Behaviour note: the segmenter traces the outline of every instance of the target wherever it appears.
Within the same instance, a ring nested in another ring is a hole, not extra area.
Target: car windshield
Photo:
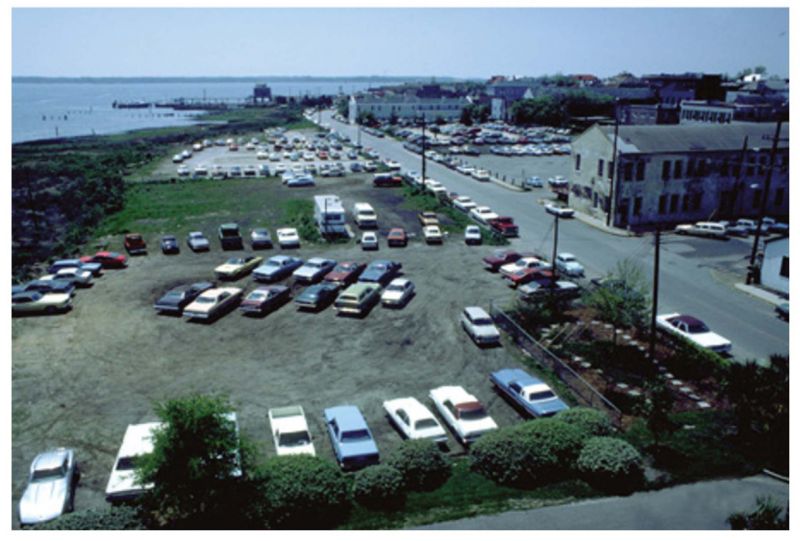
[[[243,258],[233,257],[234,258],[229,258],[226,263],[229,264],[234,265],[238,265],[244,263],[244,259]]]
[[[355,430],[351,431],[343,432],[341,436],[341,442],[353,442],[365,440],[369,440],[370,438],[369,432],[366,430]]]
[[[63,465],[56,468],[34,470],[32,477],[32,481],[46,481],[60,479],[64,477],[66,473]]]
[[[195,301],[199,304],[212,304],[216,301],[216,297],[209,297],[201,296]]]
[[[391,284],[387,287],[387,291],[400,292],[404,291],[404,286],[396,284]]]
[[[542,391],[529,394],[529,400],[533,402],[533,401],[537,401],[549,399],[556,397],[553,392],[549,390],[545,390],[547,391]]]
[[[372,270],[379,271],[386,270],[386,265],[382,264],[375,264],[371,265],[371,267]]]
[[[709,332],[709,328],[703,323],[698,321],[688,325],[688,332],[692,334],[704,333]]]
[[[291,446],[307,445],[311,441],[308,432],[304,431],[299,431],[297,432],[293,432],[280,434],[279,439],[279,445],[284,447]]]
[[[437,422],[433,418],[424,419],[420,420],[415,423],[415,428],[419,430],[424,429],[430,428],[434,428],[438,426]]]
[[[482,317],[478,317],[473,319],[473,323],[476,325],[492,325],[492,323],[491,319]]]
[[[184,294],[184,291],[180,289],[179,289],[168,291],[165,297],[172,298],[182,298]]]
[[[478,420],[486,417],[486,412],[482,407],[480,408],[471,409],[464,411],[459,411],[459,418],[463,420]]]
[[[138,457],[134,456],[130,456],[128,457],[120,457],[117,464],[116,470],[134,470],[137,466],[138,461]]]
[[[247,298],[247,300],[250,300],[259,301],[267,299],[268,296],[266,292],[260,291],[253,291]]]

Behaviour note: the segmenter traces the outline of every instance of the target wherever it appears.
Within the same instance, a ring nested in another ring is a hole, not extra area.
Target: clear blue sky
[[[785,8],[761,9],[542,9],[139,9],[16,9],[12,13],[12,75],[71,76],[114,76],[401,75],[484,77],[494,74],[527,75],[589,73],[604,77],[625,70],[635,73],[702,71],[734,74],[742,68],[763,65],[773,74],[789,76],[789,10]]]

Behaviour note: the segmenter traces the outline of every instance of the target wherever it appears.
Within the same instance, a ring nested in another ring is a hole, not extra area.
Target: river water
[[[58,137],[116,133],[136,129],[190,124],[194,121],[197,112],[155,108],[149,109],[113,109],[113,101],[127,102],[140,100],[150,102],[180,98],[227,98],[242,99],[252,95],[255,83],[249,82],[24,82],[12,81],[12,143]],[[265,82],[271,87],[273,96],[292,96],[349,93],[366,89],[379,83],[355,80],[342,80]]]

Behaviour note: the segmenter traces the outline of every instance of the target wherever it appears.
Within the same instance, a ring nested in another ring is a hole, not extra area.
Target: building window
[[[782,259],[781,263],[780,276],[788,279],[789,277],[789,257],[787,256],[783,256]]]
[[[754,191],[753,198],[753,207],[754,209],[758,209],[761,205],[762,191],[761,189],[757,189]]]
[[[626,162],[623,167],[624,173],[624,179],[625,181],[629,181],[633,180],[633,163],[631,162]]]
[[[698,159],[697,170],[697,176],[700,177],[706,176],[707,172],[706,170],[707,168],[707,161],[704,159],[700,159],[699,161]]]
[[[666,212],[666,208],[667,196],[662,194],[659,198],[659,208],[658,210],[659,214],[663,214]]]
[[[702,192],[698,192],[693,194],[692,201],[692,210],[695,211],[699,211],[701,207],[702,200],[703,194]]]
[[[672,194],[670,198],[670,208],[669,212],[671,213],[675,213],[678,211],[679,195],[677,194]]]
[[[729,163],[727,158],[725,158],[721,164],[720,173],[721,176],[725,177],[729,176]]]
[[[576,154],[575,159],[575,169],[576,171],[580,171],[581,163],[581,156],[580,154]]]
[[[748,160],[748,164],[746,170],[746,175],[749,176],[753,176],[755,171],[754,165],[754,161],[755,161],[753,156],[750,156]]]
[[[636,216],[641,216],[642,198],[641,196],[637,196],[634,200],[633,215]]]
[[[682,206],[682,211],[684,212],[688,212],[690,204],[690,196],[689,194],[685,194],[683,195]]]
[[[598,162],[597,171],[597,175],[601,177],[603,176],[604,164],[604,160],[599,158]]]
[[[671,167],[671,161],[667,160],[666,160],[662,162],[662,180],[666,181],[670,179]]]
[[[598,207],[598,196],[597,192],[594,192],[593,195],[593,207],[596,208]]]
[[[609,161],[608,164],[608,177],[609,179],[613,179],[614,177],[614,172],[613,174],[614,166],[614,161]]]
[[[682,169],[683,161],[679,160],[674,161],[673,176],[676,180],[682,178],[682,173],[683,175]]]
[[[733,165],[732,170],[732,176],[736,178],[740,177],[741,169],[741,163],[737,163]]]
[[[689,159],[687,163],[686,172],[686,176],[689,178],[693,177],[695,172],[695,160],[693,159]]]
[[[639,181],[643,181],[645,176],[645,163],[642,159],[642,161],[637,162],[636,176],[636,180]]]
[[[778,188],[775,192],[775,198],[774,205],[777,207],[781,206],[783,202],[784,196],[784,192],[785,192],[784,188]]]

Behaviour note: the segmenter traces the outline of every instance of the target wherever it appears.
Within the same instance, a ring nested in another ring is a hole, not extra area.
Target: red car
[[[252,291],[247,296],[241,303],[239,307],[243,313],[248,314],[263,315],[281,306],[290,300],[291,296],[291,291],[287,286],[279,285],[273,285],[259,287]]]
[[[124,240],[124,246],[130,255],[146,254],[147,250],[146,248],[146,244],[141,234],[135,233],[130,233],[125,235]]]
[[[548,270],[544,270],[537,268],[524,268],[514,272],[504,277],[504,278],[510,287],[515,288],[520,285],[536,280],[544,278],[547,279],[553,279],[552,271]]]
[[[389,173],[380,173],[373,176],[373,183],[375,187],[395,187],[402,186],[402,177]]]
[[[128,257],[122,254],[116,252],[100,251],[91,256],[84,256],[80,258],[81,263],[100,263],[103,268],[122,268],[127,267]]]
[[[322,280],[342,286],[353,284],[366,266],[366,265],[362,263],[350,262],[339,262],[333,270],[328,273]]]
[[[408,242],[406,233],[403,228],[392,228],[389,232],[387,236],[387,242],[389,247],[406,247]]]
[[[501,266],[514,262],[521,258],[522,254],[512,250],[495,250],[492,255],[484,257],[483,260],[484,267],[488,270],[494,272],[498,271]]]

